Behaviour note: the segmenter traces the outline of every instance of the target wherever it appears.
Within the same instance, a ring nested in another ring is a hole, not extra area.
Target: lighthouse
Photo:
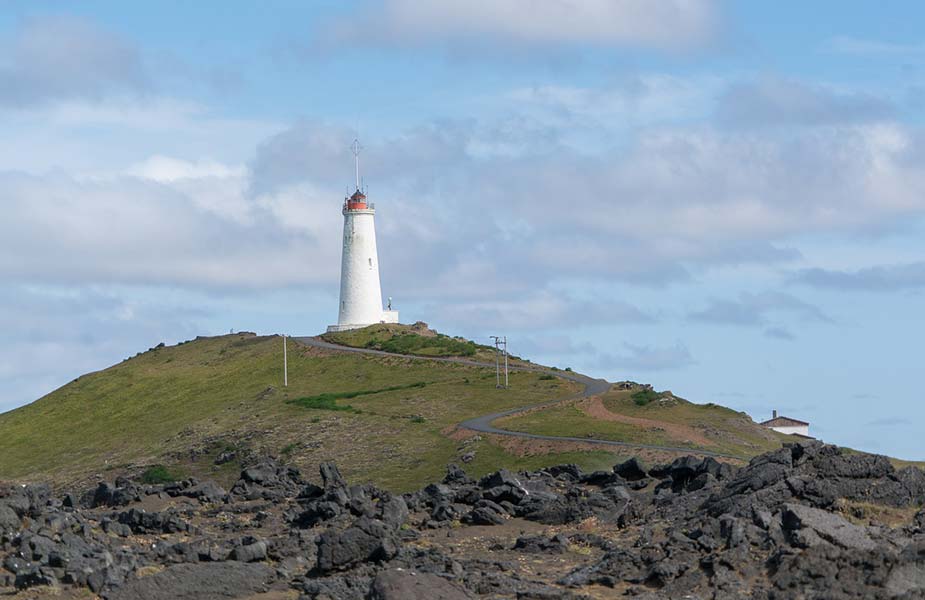
[[[387,311],[383,309],[374,219],[375,205],[368,202],[366,194],[361,190],[359,171],[359,154],[361,148],[357,139],[351,147],[355,158],[356,182],[355,192],[344,200],[342,211],[344,219],[339,313],[337,325],[328,326],[328,333],[360,328],[379,323],[398,323],[398,311],[391,310],[391,300]]]

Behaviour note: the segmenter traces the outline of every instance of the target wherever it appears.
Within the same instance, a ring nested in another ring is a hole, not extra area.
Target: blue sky
[[[812,422],[812,431],[827,441],[922,460],[925,446],[916,432],[925,415],[919,381],[925,283],[925,43],[921,3],[721,2],[708,0],[382,1],[377,2],[161,3],[151,9],[125,2],[5,2],[0,9],[0,257],[0,327],[0,410],[22,405],[87,371],[100,369],[158,343],[235,330],[311,335],[336,319],[342,195],[352,176],[348,144],[360,134],[364,178],[376,203],[384,294],[394,297],[403,317],[483,341],[507,333],[514,353],[605,377],[649,382],[695,401],[724,403],[762,420],[774,409]]]

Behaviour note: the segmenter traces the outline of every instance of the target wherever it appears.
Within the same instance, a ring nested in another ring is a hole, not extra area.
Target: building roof
[[[768,427],[795,426],[809,426],[808,422],[803,421],[783,416],[779,416],[758,424]]]

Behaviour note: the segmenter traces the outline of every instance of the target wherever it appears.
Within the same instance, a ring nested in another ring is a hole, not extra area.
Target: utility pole
[[[503,389],[509,388],[508,366],[507,341],[505,336],[489,336],[494,340],[496,353],[496,388]],[[504,385],[501,384],[501,358],[502,352],[504,359]]]
[[[507,340],[505,335],[503,339],[504,351],[504,359],[505,389],[509,388],[508,367],[508,359]]]
[[[287,349],[287,338],[286,334],[283,334],[283,341],[284,375],[284,387],[288,387],[288,372]]]

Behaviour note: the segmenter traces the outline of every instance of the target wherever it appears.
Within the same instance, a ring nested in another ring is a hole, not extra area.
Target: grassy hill
[[[441,477],[446,463],[474,455],[466,470],[477,476],[502,467],[518,469],[573,462],[587,469],[605,468],[636,452],[631,449],[595,447],[582,443],[538,442],[458,431],[456,425],[469,418],[555,399],[571,399],[580,389],[579,384],[538,372],[512,372],[510,390],[496,390],[494,368],[399,357],[374,356],[310,347],[289,339],[289,387],[282,387],[282,337],[241,334],[196,339],[176,346],[157,347],[104,370],[87,374],[29,405],[0,415],[0,479],[51,480],[63,486],[126,473],[159,479],[189,475],[232,481],[242,464],[262,454],[274,455],[313,474],[321,461],[336,460],[347,477],[355,481],[371,481],[391,489],[408,490]],[[747,416],[715,405],[695,405],[670,395],[656,395],[641,403],[636,390],[613,390],[605,395],[501,420],[501,426],[529,432],[608,439],[718,451],[746,458],[780,445],[784,438],[755,425]],[[415,326],[384,325],[327,336],[328,340],[348,345],[433,356],[453,356],[493,362],[493,349]],[[669,460],[678,454],[639,453],[651,460]]]
[[[667,392],[660,393],[639,387],[620,389],[615,387],[599,398],[584,400],[501,420],[500,425],[508,429],[546,435],[585,437],[705,450],[746,458],[779,447],[786,441],[795,441],[792,437],[774,432],[754,423],[748,415],[714,404],[694,404]]]
[[[567,461],[594,467],[612,464],[613,456],[605,452],[581,452],[521,457],[486,439],[455,440],[447,435],[462,419],[576,393],[578,385],[562,380],[548,380],[535,373],[511,373],[511,390],[496,390],[493,369],[390,357],[374,357],[309,348],[289,340],[289,388],[282,387],[282,338],[235,334],[153,349],[105,370],[85,375],[25,407],[0,415],[0,479],[50,479],[64,484],[102,475],[109,478],[123,472],[137,473],[152,465],[164,465],[170,473],[228,478],[238,471],[241,459],[259,452],[281,456],[312,473],[321,461],[335,459],[348,477],[373,481],[395,489],[407,489],[441,476],[446,463],[474,450],[473,472],[487,472],[502,466],[517,468]]]

